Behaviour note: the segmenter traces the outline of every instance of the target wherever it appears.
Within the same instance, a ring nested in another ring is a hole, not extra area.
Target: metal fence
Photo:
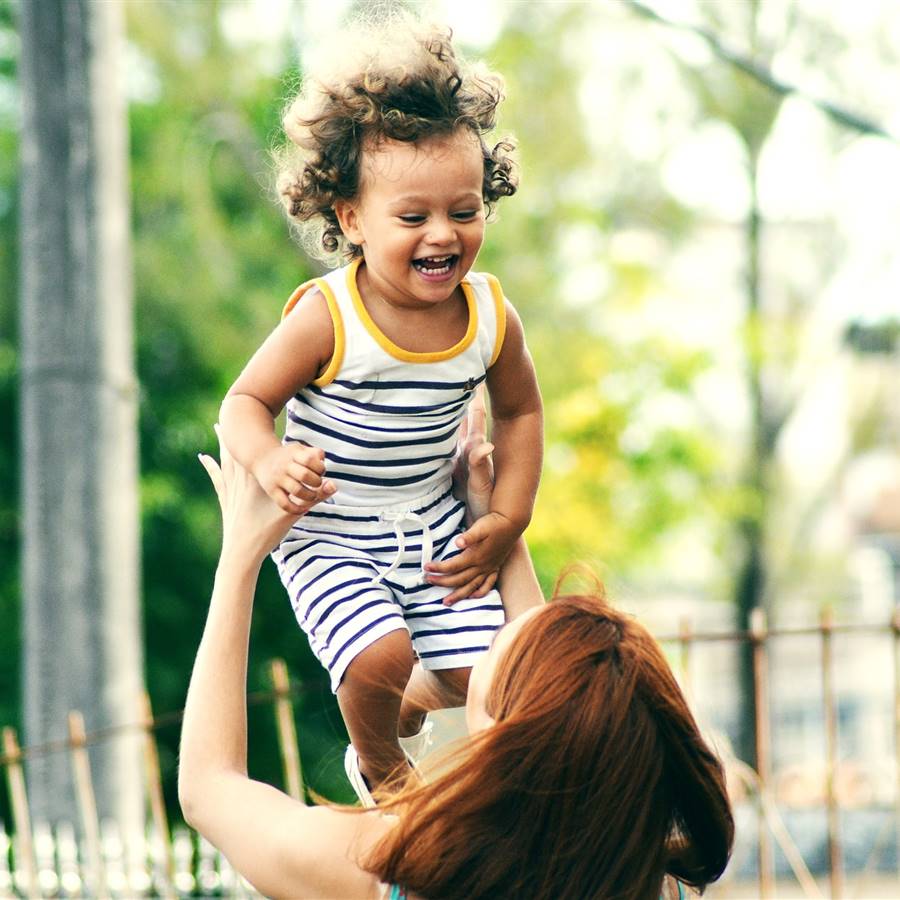
[[[695,664],[702,649],[719,645],[751,647],[756,718],[756,769],[721,748],[738,812],[738,838],[734,860],[719,885],[711,892],[714,897],[788,897],[877,898],[900,897],[897,845],[900,835],[900,608],[889,623],[838,625],[827,611],[814,626],[769,629],[761,609],[754,612],[748,632],[696,632],[686,620],[676,634],[660,636],[690,697],[694,693]],[[155,732],[180,721],[181,711],[153,717],[148,696],[143,695],[137,722],[88,733],[79,712],[70,713],[68,740],[21,749],[13,728],[4,728],[1,766],[7,779],[12,817],[10,834],[0,825],[0,897],[118,897],[257,896],[207,842],[181,825],[170,831],[163,799],[163,787]],[[893,766],[887,806],[883,798],[874,805],[883,825],[866,852],[867,863],[854,871],[852,883],[845,876],[843,813],[837,777],[840,765],[838,699],[834,644],[836,635],[870,635],[890,642],[893,674],[891,720]],[[825,823],[825,861],[811,866],[785,816],[792,810],[776,800],[772,764],[773,731],[770,710],[770,656],[774,642],[784,638],[803,638],[817,645],[820,711],[822,718],[823,760],[821,793]],[[113,823],[98,821],[87,748],[135,732],[142,734],[144,770],[149,816],[145,835],[123,836]],[[28,760],[59,751],[70,755],[78,824],[48,825],[31,821],[23,770]],[[299,800],[306,797],[294,717],[294,700],[299,691],[290,684],[284,661],[270,663],[272,690],[251,695],[250,702],[273,706],[286,793]],[[879,851],[888,849],[894,857],[888,872],[876,864]],[[776,880],[776,857],[787,874]]]

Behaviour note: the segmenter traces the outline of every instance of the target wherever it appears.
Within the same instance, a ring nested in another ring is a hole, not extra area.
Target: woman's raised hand
[[[218,435],[221,464],[207,454],[200,454],[199,458],[213,484],[220,504],[223,526],[222,545],[223,551],[233,548],[260,562],[277,545],[297,519],[296,513],[288,513],[279,508],[261,487],[256,479],[233,458],[222,440],[219,425],[214,429]],[[316,493],[315,500],[304,504],[304,512],[327,495]]]
[[[457,496],[466,502],[469,523],[488,514],[493,487],[493,465],[491,456],[494,446],[486,440],[486,411],[483,385],[476,392],[470,404],[467,415],[461,425],[454,471],[454,479]]]

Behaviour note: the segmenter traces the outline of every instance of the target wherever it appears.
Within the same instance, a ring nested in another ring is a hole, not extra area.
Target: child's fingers
[[[278,507],[285,512],[298,517],[304,514],[308,507],[302,500],[280,489],[270,496]]]
[[[301,483],[313,488],[317,488],[321,486],[323,476],[307,466],[293,462],[287,467],[286,474],[297,482]]]
[[[470,595],[474,600],[485,596],[492,590],[498,579],[498,572],[492,572],[486,576],[480,587],[479,587]]]
[[[294,464],[302,466],[319,475],[323,475],[325,471],[325,462],[324,451],[317,448],[307,448],[301,447],[294,451],[292,458]]]
[[[472,565],[468,565],[462,571],[442,575],[430,574],[428,578],[429,583],[435,584],[442,587],[459,588],[469,583],[478,576],[483,576],[484,572],[479,568]]]
[[[307,487],[299,481],[293,478],[286,476],[282,476],[275,485],[287,495],[299,498],[299,502],[305,501],[311,499],[314,495],[314,489]]]
[[[426,565],[426,572],[430,575],[443,576],[452,575],[456,575],[461,572],[472,566],[474,562],[474,554],[470,551],[465,551],[449,559],[441,561],[432,561]]]
[[[336,488],[334,483],[330,481],[325,481],[316,489],[312,489],[306,488],[302,497],[292,493],[287,495],[289,501],[296,505],[298,509],[294,510],[298,515],[302,515],[315,505],[331,496],[335,492]],[[301,485],[301,488],[306,487]]]
[[[491,527],[486,520],[486,516],[478,519],[464,532],[456,538],[455,543],[458,548],[468,548],[480,542],[490,535],[491,531]]]
[[[472,597],[485,577],[479,573],[478,575],[467,580],[465,584],[455,590],[444,598],[442,602],[446,607],[460,600]]]

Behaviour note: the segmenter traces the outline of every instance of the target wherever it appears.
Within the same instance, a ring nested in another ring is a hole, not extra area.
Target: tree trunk
[[[65,738],[67,711],[82,710],[88,731],[135,721],[143,668],[139,615],[137,445],[125,102],[121,86],[122,4],[84,0],[33,0],[21,4],[21,88],[23,107],[21,155],[21,289],[20,297],[24,671],[24,722],[28,745]],[[141,824],[143,815],[138,736],[126,733],[90,748],[99,814],[116,818],[128,830]],[[76,818],[68,755],[57,752],[29,762],[29,791],[35,818],[55,821]]]
[[[751,412],[749,452],[743,484],[752,505],[736,525],[741,557],[735,587],[735,606],[738,630],[749,630],[751,611],[763,606],[766,583],[765,542],[766,508],[769,493],[768,472],[774,450],[774,437],[768,430],[762,379],[761,290],[760,281],[760,243],[762,224],[758,200],[758,150],[748,140],[749,166],[748,178],[751,190],[751,204],[746,225],[747,274],[746,279],[746,351],[747,381]],[[756,699],[754,685],[752,645],[748,642],[741,645],[739,653],[739,676],[738,731],[735,748],[739,757],[752,765],[757,766],[756,741]]]

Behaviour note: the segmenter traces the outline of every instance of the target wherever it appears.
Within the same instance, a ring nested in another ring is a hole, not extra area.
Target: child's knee
[[[397,629],[380,638],[356,655],[349,665],[342,680],[342,684],[346,689],[373,691],[383,690],[401,695],[411,675],[415,660],[411,641],[409,635],[405,630]]]

